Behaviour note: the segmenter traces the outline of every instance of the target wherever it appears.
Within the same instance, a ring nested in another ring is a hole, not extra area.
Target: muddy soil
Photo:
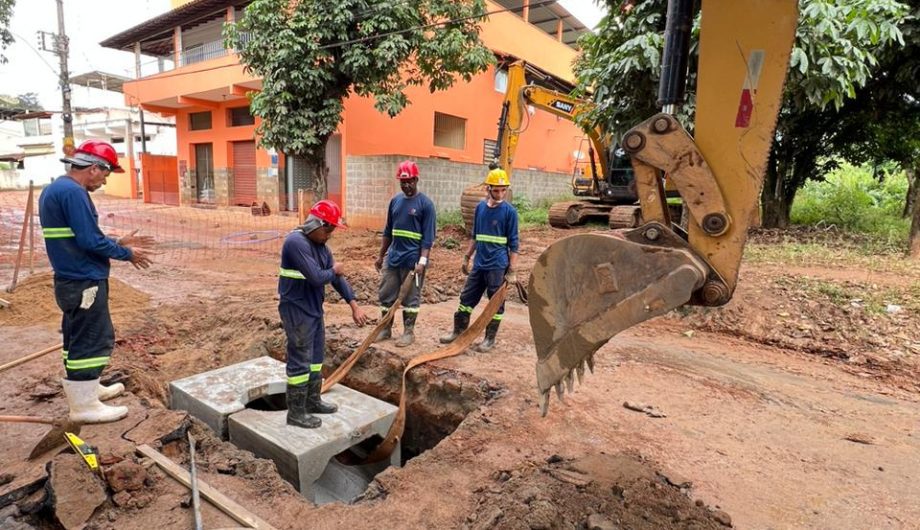
[[[274,465],[223,442],[194,420],[183,421],[199,441],[199,477],[277,528],[372,528],[658,528],[912,527],[920,516],[918,353],[917,274],[866,277],[860,269],[745,264],[735,299],[724,308],[680,311],[626,331],[600,350],[595,373],[561,404],[554,399],[548,417],[541,419],[532,380],[534,352],[525,306],[511,299],[495,349],[487,354],[472,352],[417,368],[409,377],[409,420],[404,467],[384,470],[356,504],[312,506],[275,473]],[[274,261],[246,255],[217,264],[191,259],[187,268],[163,263],[144,273],[117,264],[113,271],[111,302],[117,330],[116,352],[105,376],[125,382],[131,415],[120,423],[90,428],[86,437],[112,459],[145,462],[133,453],[137,442],[127,433],[168,406],[168,381],[263,355],[284,359],[284,338],[276,308]],[[345,384],[391,402],[396,400],[400,370],[410,358],[437,348],[437,337],[449,328],[463,280],[460,267],[462,232],[442,230],[431,258],[415,345],[400,349],[390,341],[373,346]],[[24,280],[0,314],[1,364],[59,342],[57,311],[47,273]],[[151,466],[145,488],[116,498],[113,492],[88,522],[91,528],[180,527],[191,523],[187,490]],[[44,427],[16,425],[0,429],[0,454],[8,464],[0,475],[0,505],[16,506],[18,521],[42,528],[59,528],[47,501],[26,506],[24,498],[9,500],[15,487],[42,483],[45,461],[25,462],[29,442],[44,433]],[[60,390],[60,357],[51,355],[0,374],[0,414],[62,414],[67,408]],[[350,229],[334,234],[333,247],[367,312],[376,318],[378,233]],[[348,308],[331,292],[327,302],[327,366],[341,362],[369,331],[352,325]],[[519,275],[524,281],[543,247],[567,233],[543,227],[523,232]],[[188,465],[188,444],[165,435],[148,440],[181,466]],[[205,527],[229,527],[235,523],[208,504],[205,511]],[[900,311],[877,310],[879,285],[890,291],[886,305],[899,305]],[[626,402],[662,412],[657,418],[622,405]]]

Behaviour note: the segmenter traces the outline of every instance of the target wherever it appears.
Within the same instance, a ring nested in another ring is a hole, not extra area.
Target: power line
[[[10,33],[20,40],[24,44],[37,55],[48,68],[58,77],[59,73],[50,63],[49,64],[42,54],[30,44],[29,41],[17,33],[10,31]]]

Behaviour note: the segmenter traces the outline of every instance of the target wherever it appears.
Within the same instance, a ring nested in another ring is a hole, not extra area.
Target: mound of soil
[[[719,529],[731,525],[731,518],[723,512],[706,508],[702,502],[695,503],[685,494],[689,483],[676,481],[657,473],[652,465],[637,455],[627,454],[606,455],[602,453],[568,461],[552,456],[545,465],[498,473],[494,478],[497,483],[481,488],[476,509],[467,519],[467,528],[479,530],[498,528],[563,529],[577,528],[598,529],[635,528],[682,529]]]
[[[60,321],[61,313],[55,301],[53,285],[53,273],[47,272],[31,276],[19,283],[13,293],[4,293],[2,297],[12,303],[9,307],[0,309],[0,325],[21,326],[52,321]],[[110,312],[115,315],[142,309],[148,305],[150,297],[117,279],[109,278],[109,302]]]

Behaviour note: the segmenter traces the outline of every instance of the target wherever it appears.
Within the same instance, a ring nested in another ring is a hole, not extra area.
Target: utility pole
[[[63,4],[63,0],[56,0],[57,8],[58,33],[55,37],[55,50],[59,57],[60,61],[60,82],[63,100],[62,113],[64,132],[63,148],[66,155],[72,155],[74,148],[73,127],[72,123],[71,92],[68,67],[69,44],[69,40],[65,32]]]

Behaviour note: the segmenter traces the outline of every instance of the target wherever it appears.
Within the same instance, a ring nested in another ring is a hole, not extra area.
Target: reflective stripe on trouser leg
[[[473,310],[480,301],[488,286],[486,275],[490,271],[486,271],[477,269],[470,272],[467,277],[466,282],[460,294],[460,302],[457,310],[457,314],[463,313],[472,314]]]
[[[323,378],[321,373],[324,357],[324,326],[323,319],[309,316],[292,304],[283,302],[278,306],[287,339],[287,348],[286,373],[289,385],[296,386],[304,385],[310,381]]]
[[[55,299],[62,312],[62,325],[64,348],[67,357],[62,354],[67,379],[77,381],[98,379],[110,359],[114,346],[114,330],[108,305],[108,280],[77,280],[55,279],[54,284]]]

